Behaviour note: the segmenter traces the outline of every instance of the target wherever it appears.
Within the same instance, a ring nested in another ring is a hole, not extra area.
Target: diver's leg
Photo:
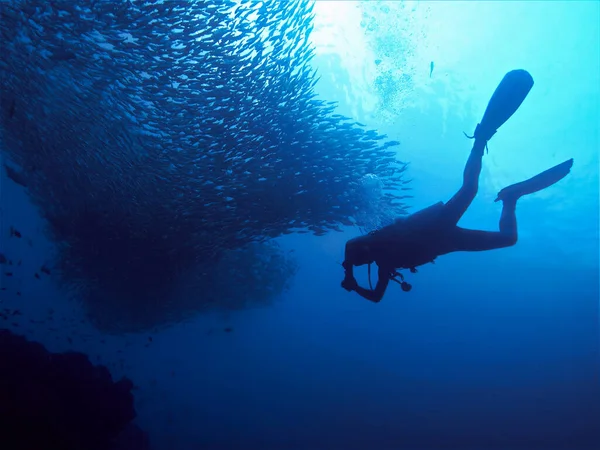
[[[499,226],[499,232],[491,232],[475,230],[469,230],[456,227],[451,231],[444,252],[448,253],[454,251],[482,251],[513,246],[517,241],[516,203],[520,197],[539,191],[553,185],[562,179],[569,173],[573,163],[573,159],[569,159],[525,181],[507,187],[501,190],[496,201],[504,201]]]
[[[456,227],[450,233],[447,246],[442,254],[459,251],[483,251],[508,247],[515,245],[518,239],[516,213],[516,200],[504,200],[499,226],[499,231],[495,232],[476,230],[472,230]]]
[[[466,164],[463,173],[463,183],[459,191],[444,205],[444,219],[450,224],[455,225],[460,219],[470,205],[477,194],[479,178],[481,171],[483,154],[487,140],[476,140]]]

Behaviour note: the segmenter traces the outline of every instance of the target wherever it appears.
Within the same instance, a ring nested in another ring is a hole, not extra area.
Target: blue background
[[[294,235],[279,239],[284,249],[295,253],[300,266],[292,287],[273,307],[199,317],[153,335],[152,345],[145,346],[149,335],[105,336],[87,327],[78,331],[90,339],[70,345],[65,339],[70,331],[44,326],[17,330],[57,351],[73,349],[89,353],[94,361],[109,364],[114,376],[128,375],[140,387],[136,392],[139,425],[149,431],[155,449],[269,449],[436,449],[600,448],[600,398],[598,162],[600,118],[600,19],[599,2],[407,2],[317,2],[313,40],[318,52],[314,62],[322,78],[316,88],[322,98],[340,101],[340,111],[400,141],[399,158],[410,163],[408,172],[413,190],[412,211],[440,200],[446,201],[458,189],[470,145],[461,132],[473,130],[498,82],[507,71],[521,67],[531,72],[536,84],[518,112],[492,139],[484,164],[479,195],[459,225],[472,228],[496,230],[501,206],[492,202],[498,190],[574,156],[573,172],[556,186],[521,200],[518,205],[519,243],[512,248],[482,253],[449,254],[409,277],[414,289],[407,295],[393,284],[381,304],[373,304],[339,288],[344,242],[360,233],[355,228],[321,237]],[[21,189],[2,175],[3,236],[11,223],[40,243],[43,225]],[[20,304],[21,299],[9,299],[31,317],[44,317],[50,307],[60,319],[83,318],[81,311],[62,296],[50,280],[20,287],[24,297],[39,299],[34,303]],[[8,240],[6,252],[23,254],[24,271],[35,269],[51,255],[51,243],[30,248],[24,241]],[[394,83],[386,92],[376,87],[383,70],[393,74]],[[364,12],[374,17],[374,27],[361,24]],[[366,269],[356,271],[359,284],[366,285]]]

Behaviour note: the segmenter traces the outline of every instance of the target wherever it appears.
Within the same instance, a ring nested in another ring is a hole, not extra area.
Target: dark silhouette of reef
[[[39,343],[32,342],[5,329],[0,329],[0,431],[0,447],[4,450],[44,450],[49,449],[72,450],[146,450],[150,448],[145,433],[131,422],[136,416],[132,392],[133,383],[127,378],[114,382],[107,368],[103,366],[94,366],[85,354],[75,352],[51,353]]]

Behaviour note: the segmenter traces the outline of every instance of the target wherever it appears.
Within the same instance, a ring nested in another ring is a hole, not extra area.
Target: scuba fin
[[[573,160],[572,158],[547,170],[525,181],[511,185],[503,189],[499,192],[495,202],[499,201],[512,200],[516,201],[518,199],[522,196],[540,191],[558,182],[569,174],[573,164]]]
[[[487,142],[497,131],[499,127],[503,124],[515,113],[526,97],[533,86],[534,82],[532,76],[525,70],[519,69],[508,72],[503,78],[494,92],[487,106],[483,117],[481,121],[477,126],[473,135],[468,137]]]

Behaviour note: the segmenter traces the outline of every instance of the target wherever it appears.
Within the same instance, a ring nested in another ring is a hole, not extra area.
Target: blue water
[[[69,345],[59,333],[42,327],[19,331],[57,351],[75,349],[91,354],[94,361],[109,364],[114,376],[129,375],[140,388],[135,393],[139,425],[148,431],[155,449],[516,449],[600,449],[599,235],[600,10],[598,1],[578,2],[492,2],[483,4],[434,2],[418,6],[390,2],[391,14],[379,13],[379,28],[368,31],[359,24],[340,26],[344,14],[325,18],[326,8],[317,8],[317,20],[330,21],[336,33],[314,60],[323,78],[317,88],[323,98],[340,101],[340,110],[402,142],[398,157],[410,163],[413,211],[440,200],[447,201],[458,188],[471,144],[461,132],[472,133],[497,83],[507,71],[522,67],[532,74],[536,83],[524,104],[492,140],[484,162],[479,195],[459,225],[495,231],[501,207],[492,200],[500,188],[531,176],[571,157],[576,160],[571,174],[555,186],[521,200],[518,205],[519,241],[515,247],[482,253],[450,254],[410,275],[414,290],[406,294],[393,284],[380,304],[373,304],[340,288],[344,242],[360,233],[356,228],[322,237],[294,235],[279,239],[285,250],[294,250],[300,266],[292,287],[273,307],[199,317],[153,335],[152,345],[146,347],[148,334],[112,337],[84,328],[90,342]],[[19,223],[21,233],[41,239],[42,222],[19,187],[2,177],[5,224]],[[52,307],[63,318],[82,316],[48,280],[37,285],[21,285],[24,297],[38,299],[22,307],[34,315]],[[384,94],[376,88],[377,69],[386,64],[398,83],[398,96],[383,103]],[[51,244],[30,250],[23,260],[33,268],[46,260]],[[357,270],[358,284],[367,285],[366,270]],[[364,45],[359,50],[351,42],[364,32]],[[233,327],[232,333],[206,331]],[[393,26],[400,13],[403,21]]]

